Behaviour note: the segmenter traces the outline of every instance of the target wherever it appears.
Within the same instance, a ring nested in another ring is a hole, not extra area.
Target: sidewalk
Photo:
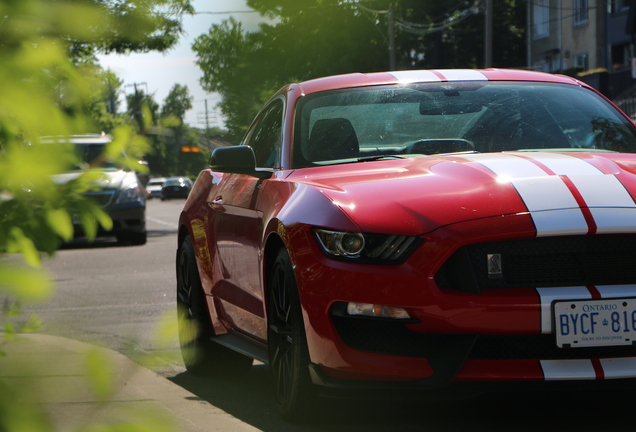
[[[160,425],[153,430],[186,432],[219,431],[253,432],[258,430],[223,411],[157,374],[136,364],[120,353],[65,338],[38,334],[20,335],[21,341],[13,341],[2,348],[8,355],[0,360],[0,379],[10,384],[15,384],[19,387],[29,389],[28,399],[19,402],[41,404],[45,412],[49,415],[55,431],[75,431],[82,425],[98,423],[107,424],[135,421]],[[86,363],[86,353],[94,349],[108,359],[110,375],[105,381],[113,383],[114,392],[106,403],[100,400],[90,388]]]

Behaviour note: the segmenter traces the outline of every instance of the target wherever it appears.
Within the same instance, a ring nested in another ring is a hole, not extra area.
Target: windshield
[[[173,179],[169,179],[162,183],[164,187],[171,186],[189,186],[190,182],[189,179],[183,178],[175,178]]]
[[[106,160],[104,153],[105,149],[105,144],[101,143],[97,144],[92,144],[75,143],[74,145],[76,153],[80,161],[80,165],[74,168],[79,169],[86,169],[87,167],[96,168],[107,171],[115,171],[119,169],[116,165]]]
[[[633,126],[609,104],[595,93],[573,85],[542,83],[461,82],[457,83],[433,83],[386,86],[326,92],[310,95],[300,101],[296,127],[294,162],[295,168],[353,161],[385,156],[406,157],[467,151],[492,152],[519,150],[615,151],[622,152],[636,152],[636,134]]]

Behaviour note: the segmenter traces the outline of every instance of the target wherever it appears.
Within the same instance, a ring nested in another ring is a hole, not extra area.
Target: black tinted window
[[[273,102],[264,112],[260,119],[248,137],[245,143],[253,148],[256,156],[256,165],[259,167],[274,168],[280,168],[280,154],[282,135],[282,126],[283,104],[282,100],[278,99]]]

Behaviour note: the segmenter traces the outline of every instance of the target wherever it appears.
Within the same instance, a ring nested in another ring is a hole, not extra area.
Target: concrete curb
[[[193,432],[206,431],[259,431],[157,374],[139,365],[120,353],[81,342],[60,337],[38,334],[26,334],[2,347],[8,356],[0,359],[0,380],[19,389],[28,389],[28,392],[21,393],[19,402],[39,404],[48,415],[55,431],[73,431],[86,424],[102,423],[107,424],[135,421],[160,425],[160,430]],[[112,392],[106,401],[101,399],[91,387],[87,365],[88,353],[107,360],[107,374],[100,377],[111,384]]]

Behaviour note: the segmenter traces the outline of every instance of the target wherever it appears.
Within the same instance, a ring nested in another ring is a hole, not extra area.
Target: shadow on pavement
[[[145,245],[132,245],[126,242],[119,242],[113,237],[99,237],[94,240],[90,241],[85,238],[78,238],[61,244],[59,250],[82,249],[112,248],[119,247],[142,247]],[[178,232],[178,230],[165,230],[147,230],[147,238],[150,239],[175,236]]]
[[[75,239],[69,242],[63,243],[60,246],[59,250],[82,249],[110,248],[117,247],[127,247],[130,245],[120,243],[114,238],[103,237],[99,237],[94,240],[90,241],[84,238]]]
[[[178,233],[178,229],[162,229],[160,230],[147,230],[147,234],[148,238],[158,238],[165,237],[174,236]]]
[[[436,431],[453,432],[462,430],[479,431],[573,431],[633,431],[633,425],[629,415],[609,415],[613,412],[627,414],[633,408],[633,397],[631,392],[512,393],[487,395],[469,400],[450,401],[404,400],[379,400],[323,399],[318,402],[311,417],[304,424],[290,424],[281,419],[278,415],[270,389],[267,366],[255,365],[248,374],[238,377],[201,377],[185,372],[168,379],[197,396],[200,400],[208,402],[260,430],[268,432],[306,431],[359,432],[398,431],[402,432],[421,431],[432,432]]]

